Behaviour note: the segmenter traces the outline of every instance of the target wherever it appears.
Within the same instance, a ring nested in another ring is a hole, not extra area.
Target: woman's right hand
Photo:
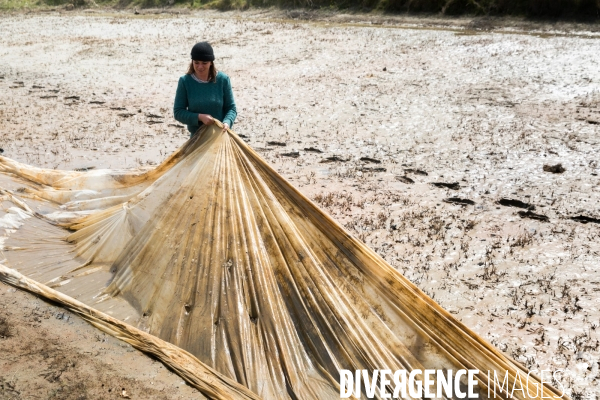
[[[202,124],[206,125],[210,125],[214,123],[214,120],[212,116],[208,114],[198,114],[198,119]]]

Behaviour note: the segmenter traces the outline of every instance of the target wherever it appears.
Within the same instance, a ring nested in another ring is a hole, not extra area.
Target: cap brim
[[[202,57],[197,57],[191,56],[191,59],[195,61],[214,61],[214,56],[210,57],[206,56]]]

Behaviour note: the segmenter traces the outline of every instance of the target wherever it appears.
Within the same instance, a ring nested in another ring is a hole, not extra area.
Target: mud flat
[[[0,282],[0,382],[0,398],[5,400],[34,398],[55,399],[103,399],[130,398],[164,400],[171,399],[206,399],[200,393],[185,384],[181,378],[167,370],[161,363],[150,359],[129,345],[99,331],[75,315],[59,307],[46,303],[30,294],[21,292]]]
[[[473,29],[460,21],[433,27],[418,22],[376,25],[346,20],[309,22],[268,18],[253,14],[207,12],[187,15],[73,14],[0,16],[0,146],[5,156],[50,169],[144,167],[155,165],[187,139],[187,132],[172,117],[171,110],[177,79],[186,70],[190,45],[199,40],[211,40],[217,54],[217,66],[231,76],[239,113],[234,129],[278,171],[455,316],[507,354],[534,370],[563,370],[560,381],[574,399],[596,399],[600,394],[600,268],[600,75],[599,70],[600,36],[592,31],[528,26],[528,30],[497,27],[488,31]],[[2,289],[13,314],[30,300]],[[16,354],[24,349],[17,343],[0,339],[0,345]],[[14,378],[26,383],[27,374]],[[23,320],[22,329],[34,329]]]

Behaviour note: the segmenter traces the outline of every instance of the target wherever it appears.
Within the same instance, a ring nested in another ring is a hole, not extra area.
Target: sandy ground
[[[600,57],[600,35],[596,26],[519,25],[459,20],[384,19],[375,17],[337,16],[314,21],[279,19],[273,12],[231,13],[205,12],[193,15],[67,14],[55,13],[1,16],[0,23],[0,147],[6,156],[38,166],[63,169],[86,168],[145,167],[155,165],[187,139],[187,132],[173,119],[171,110],[177,79],[187,68],[189,50],[196,41],[209,40],[216,49],[217,67],[231,76],[239,114],[234,128],[282,174],[465,324],[509,355],[534,370],[563,370],[560,381],[575,400],[600,398],[600,224]],[[34,337],[39,334],[24,315],[35,300],[1,287],[1,298],[19,332]],[[10,370],[17,381],[38,384],[50,364],[40,364],[37,378],[26,368]],[[0,338],[0,348],[9,349],[13,360],[28,364],[26,346]],[[530,211],[497,203],[503,199],[518,200],[536,208]],[[561,173],[544,172],[544,166],[560,164],[566,169]],[[99,346],[92,333],[88,345],[80,339],[77,346]],[[56,381],[77,384],[79,378],[58,377]],[[12,389],[0,380],[0,396]],[[137,358],[140,368],[158,368]],[[70,345],[57,334],[57,347]],[[10,364],[1,352],[0,369]],[[117,343],[108,353],[124,353]]]
[[[165,400],[170,399],[206,399],[200,393],[185,384],[181,378],[167,370],[160,362],[152,360],[127,344],[100,332],[73,314],[59,307],[47,303],[29,294],[0,283],[0,400],[30,399],[80,399],[103,399],[128,398]]]

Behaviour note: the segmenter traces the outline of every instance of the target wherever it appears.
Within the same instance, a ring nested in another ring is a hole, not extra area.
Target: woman
[[[192,47],[191,54],[191,62],[186,75],[182,76],[179,80],[174,103],[174,116],[176,120],[186,125],[192,136],[201,126],[213,124],[215,119],[224,123],[226,129],[232,127],[237,114],[236,107],[229,77],[215,68],[214,63],[214,52],[209,42],[199,42]]]

